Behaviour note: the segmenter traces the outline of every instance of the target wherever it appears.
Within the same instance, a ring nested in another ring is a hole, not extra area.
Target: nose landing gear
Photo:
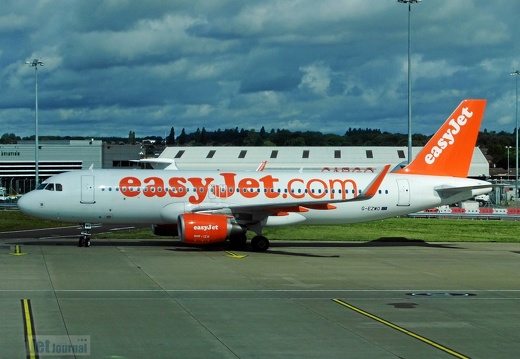
[[[92,227],[91,223],[83,223],[82,226],[82,231],[80,234],[80,236],[78,244],[79,247],[90,247],[91,239],[91,232],[90,232]]]

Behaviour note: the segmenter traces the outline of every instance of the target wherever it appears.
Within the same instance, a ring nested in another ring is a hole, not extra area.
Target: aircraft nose
[[[38,208],[38,203],[35,199],[34,197],[34,193],[30,192],[18,199],[17,205],[20,211],[25,214],[30,215],[34,215],[35,210]]]

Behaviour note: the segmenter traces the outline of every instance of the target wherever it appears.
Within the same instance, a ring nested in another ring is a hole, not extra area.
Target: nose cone
[[[37,216],[37,210],[40,206],[41,205],[36,197],[38,197],[34,190],[24,195],[18,200],[17,205],[20,211],[25,214],[28,215],[33,216]]]

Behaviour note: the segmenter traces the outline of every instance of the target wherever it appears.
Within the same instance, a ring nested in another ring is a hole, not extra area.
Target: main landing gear
[[[256,236],[253,237],[251,241],[251,246],[254,251],[261,252],[265,252],[269,247],[269,240],[265,237],[264,237],[262,233],[263,229],[261,224],[262,223],[258,222],[248,227],[248,230],[255,232]]]
[[[82,224],[82,232],[81,232],[78,244],[79,247],[90,247],[91,239],[91,232],[90,232],[92,227],[91,223],[86,223]]]
[[[258,252],[262,252],[266,251],[269,247],[269,240],[265,237],[261,235],[257,235],[251,239],[251,246],[253,250]],[[242,249],[246,245],[247,239],[245,232],[235,236],[230,237],[230,243],[232,248],[237,249]]]
[[[256,236],[251,239],[251,245],[253,250],[259,252],[265,252],[269,247],[269,241],[266,237],[259,235]]]

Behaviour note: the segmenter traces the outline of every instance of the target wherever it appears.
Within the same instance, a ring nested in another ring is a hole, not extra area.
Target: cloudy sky
[[[23,137],[34,133],[34,69],[24,63],[37,57],[45,63],[38,72],[40,135],[118,136],[127,137],[130,130],[138,136],[163,136],[173,127],[191,132],[198,127],[212,130],[238,127],[248,129],[273,128],[343,134],[349,127],[378,128],[384,131],[407,133],[407,54],[408,6],[393,0],[205,0],[3,0],[0,16],[0,133],[14,133]],[[520,2],[508,0],[426,0],[412,6],[412,112],[414,133],[432,134],[463,98],[486,98],[488,102],[483,127],[489,130],[513,132],[515,124],[515,77],[509,73],[520,68]]]

